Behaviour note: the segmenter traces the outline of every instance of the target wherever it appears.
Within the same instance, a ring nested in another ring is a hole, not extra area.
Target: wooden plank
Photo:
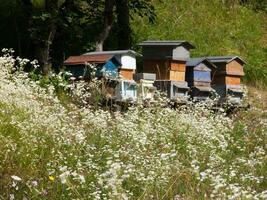
[[[156,79],[159,80],[169,80],[169,62],[165,60],[144,60],[143,72],[146,73],[155,73],[156,75]]]
[[[176,71],[170,70],[170,80],[177,81],[185,81],[185,72]]]
[[[133,80],[133,78],[134,70],[130,69],[120,69],[120,73],[119,71],[120,75],[124,78],[122,79],[129,80]]]
[[[194,81],[194,86],[199,86],[210,87],[211,85],[211,83],[209,82],[204,82]]]
[[[205,63],[202,63],[198,64],[195,68],[194,66],[194,70],[203,71],[211,71],[211,70]]]
[[[174,71],[176,71],[185,72],[186,70],[186,62],[184,61],[180,61],[172,60],[170,63],[170,69]]]
[[[239,76],[226,76],[225,79],[226,85],[240,85],[241,81]]]

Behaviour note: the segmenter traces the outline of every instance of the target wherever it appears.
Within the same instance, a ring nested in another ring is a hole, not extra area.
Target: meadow
[[[156,106],[144,109],[140,106],[132,107],[126,112],[111,112],[101,109],[94,109],[87,100],[94,94],[89,92],[85,97],[84,92],[79,86],[63,82],[59,85],[70,94],[67,100],[57,95],[56,89],[52,84],[41,88],[40,83],[29,78],[29,74],[21,70],[28,62],[37,67],[36,62],[14,57],[10,51],[5,50],[4,55],[0,57],[0,185],[0,199],[21,199],[25,200],[36,199],[166,199],[267,199],[266,182],[266,155],[267,109],[264,103],[267,96],[250,88],[248,95],[254,96],[254,101],[252,109],[227,116],[223,109],[215,113],[209,109],[213,102],[190,105],[178,109],[162,108],[160,100]],[[54,75],[57,80],[61,80],[60,76]]]

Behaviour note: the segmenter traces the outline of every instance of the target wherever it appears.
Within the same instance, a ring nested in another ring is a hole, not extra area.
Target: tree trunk
[[[114,0],[105,0],[105,4],[104,19],[104,26],[102,31],[99,35],[96,40],[96,51],[103,51],[103,46],[105,41],[109,35],[110,31],[112,27],[113,19],[113,14]]]
[[[131,33],[130,20],[129,1],[127,0],[116,0],[116,11],[117,15],[118,31],[118,48],[121,49],[130,49],[131,47],[132,42]]]
[[[51,46],[53,42],[56,32],[56,27],[53,23],[50,28],[49,34],[47,40],[42,44],[36,44],[36,56],[39,63],[42,68],[42,70],[45,75],[49,75],[51,73],[52,67],[51,57],[50,56]]]

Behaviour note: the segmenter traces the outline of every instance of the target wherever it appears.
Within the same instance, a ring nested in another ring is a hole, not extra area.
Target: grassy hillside
[[[267,22],[266,14],[257,12],[247,7],[236,5],[231,5],[223,4],[221,0],[166,0],[162,1],[154,0],[154,4],[156,9],[156,13],[158,17],[155,24],[150,24],[144,19],[136,16],[133,21],[133,28],[135,35],[135,43],[148,39],[183,39],[192,42],[196,49],[192,51],[192,56],[225,55],[239,55],[247,61],[245,69],[246,75],[244,79],[248,83],[262,87],[267,85]]]

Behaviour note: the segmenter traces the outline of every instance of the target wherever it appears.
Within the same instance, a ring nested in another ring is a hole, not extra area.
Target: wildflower
[[[15,198],[14,194],[11,194],[9,195],[10,199],[9,197],[10,200],[14,200]]]
[[[83,175],[79,175],[79,176],[81,183],[85,183],[86,181],[85,182],[85,177]]]
[[[14,175],[10,177],[12,178],[12,179],[16,181],[20,181],[23,180],[19,177]]]
[[[31,182],[34,187],[38,186],[38,182],[37,181],[33,181]]]
[[[68,176],[70,175],[70,171],[64,171],[63,173],[59,175],[60,179],[62,184],[65,184],[67,181]]]
[[[48,177],[50,181],[54,181],[55,179],[55,177],[51,175]]]

